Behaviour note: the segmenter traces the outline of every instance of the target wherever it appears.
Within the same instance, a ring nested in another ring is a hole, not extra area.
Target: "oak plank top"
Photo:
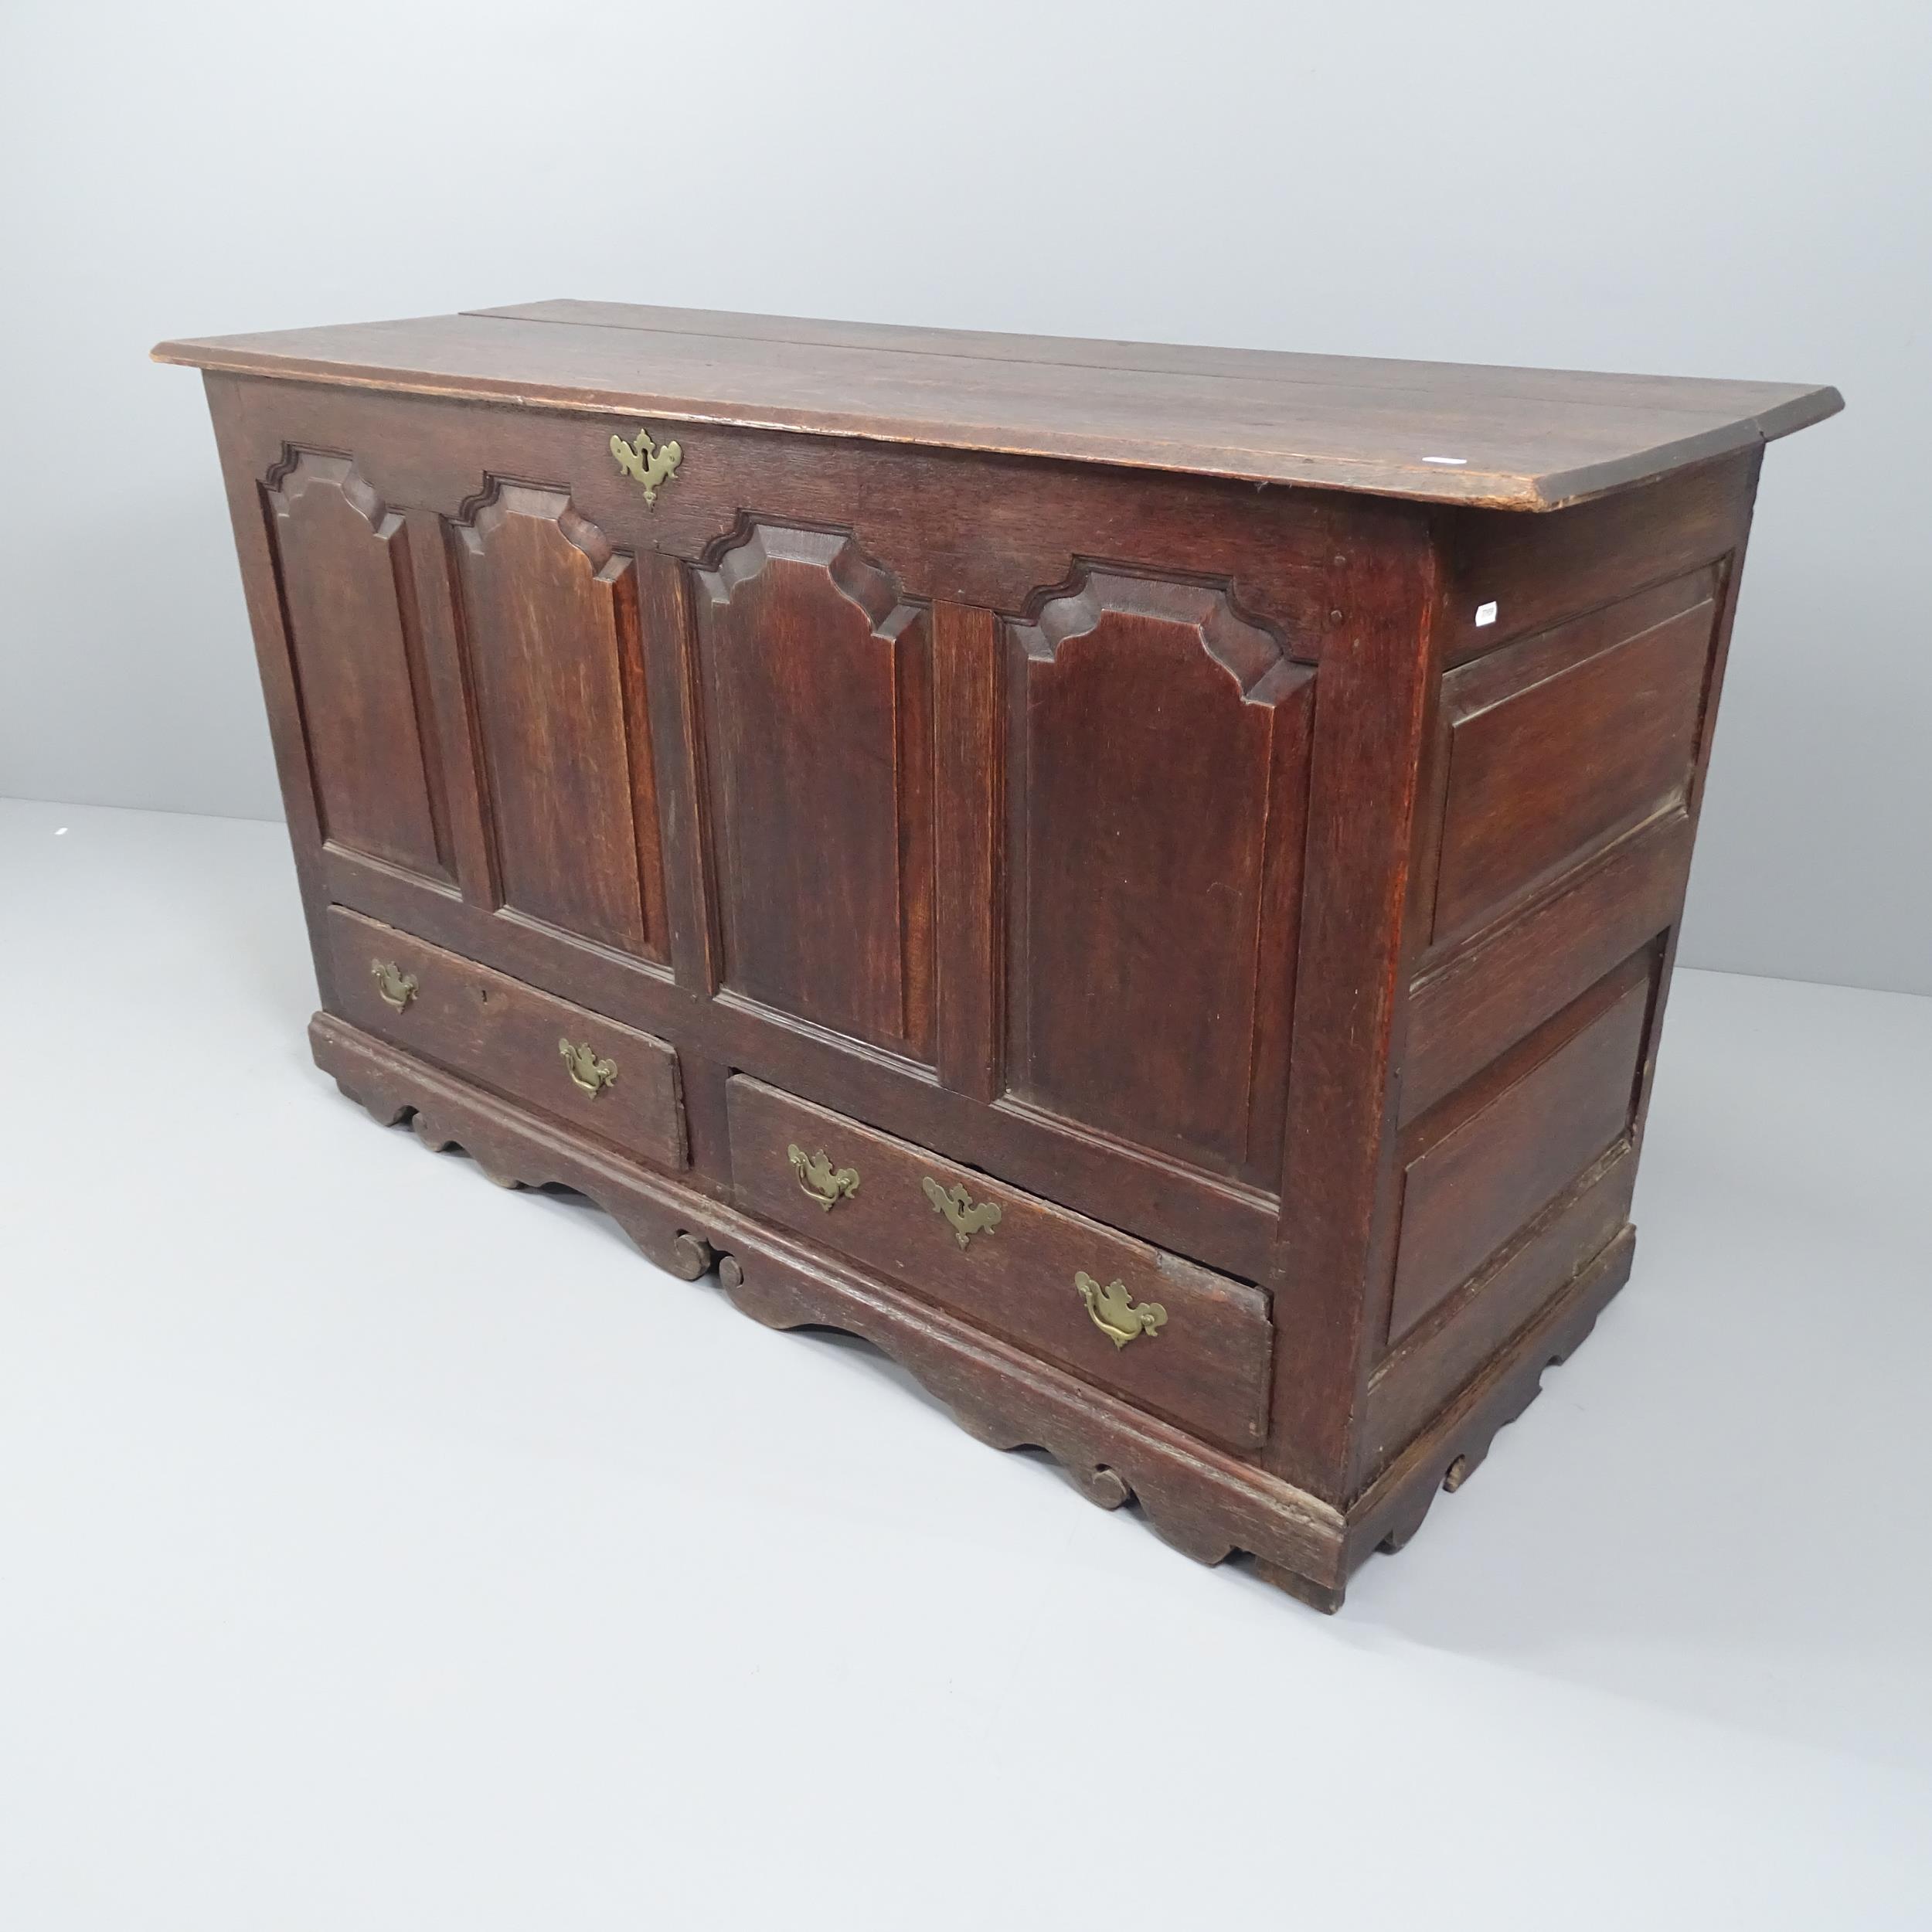
[[[1810,385],[1607,374],[995,334],[560,300],[450,315],[165,342],[154,359],[216,370],[652,420],[718,423],[1209,474],[1496,508],[1551,510],[1799,430],[1843,407],[1837,389]]]

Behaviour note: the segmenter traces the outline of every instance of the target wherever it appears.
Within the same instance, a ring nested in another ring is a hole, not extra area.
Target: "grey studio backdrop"
[[[267,818],[281,815],[215,457],[196,379],[144,360],[157,338],[417,314],[561,294],[945,325],[1435,359],[1836,383],[1848,413],[1768,456],[1686,924],[1687,964],[1932,993],[1932,772],[1923,469],[1931,441],[1931,13],[1920,0],[1869,4],[1386,5],[1371,9],[987,1],[966,10],[839,0],[812,5],[272,3],[199,0],[117,8],[15,0],[0,8],[5,445],[0,458],[0,794]]]

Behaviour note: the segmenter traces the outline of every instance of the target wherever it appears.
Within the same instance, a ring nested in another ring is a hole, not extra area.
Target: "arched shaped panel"
[[[895,1053],[932,1060],[934,821],[930,621],[925,607],[903,600],[898,583],[844,534],[753,522],[742,526],[712,570],[697,571],[697,628],[709,815],[715,842],[723,985],[757,1002]]]
[[[1312,668],[1287,660],[1272,633],[1238,614],[1224,588],[1093,571],[1042,607],[1035,622],[1009,624],[1007,1090],[1015,1100],[1272,1192],[1278,1186],[1315,683]]]
[[[437,879],[452,876],[445,808],[406,523],[388,509],[346,456],[293,451],[268,474],[263,492],[319,819],[325,838],[336,845]]]
[[[668,957],[662,847],[634,562],[579,514],[564,492],[498,482],[453,532],[464,650],[501,905],[548,926],[656,962]]]

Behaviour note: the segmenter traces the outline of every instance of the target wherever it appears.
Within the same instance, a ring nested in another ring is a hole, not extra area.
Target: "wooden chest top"
[[[1842,408],[1831,386],[1583,372],[984,333],[560,300],[447,315],[165,342],[156,360],[319,383],[1210,474],[1496,508],[1551,510],[1792,433]]]

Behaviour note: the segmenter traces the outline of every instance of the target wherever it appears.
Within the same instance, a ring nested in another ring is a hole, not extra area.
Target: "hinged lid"
[[[1550,510],[1792,432],[1842,409],[1837,390],[1803,385],[1601,374],[899,328],[572,301],[555,301],[447,316],[166,342],[155,359],[217,370],[675,422],[713,423],[1202,474],[1502,508]]]

